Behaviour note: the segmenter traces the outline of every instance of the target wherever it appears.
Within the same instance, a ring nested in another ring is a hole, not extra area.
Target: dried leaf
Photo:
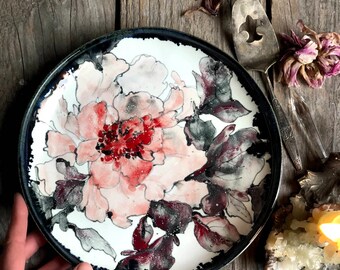
[[[313,206],[313,204],[321,205],[322,204],[340,204],[340,152],[335,153],[331,153],[329,157],[322,167],[321,172],[315,172],[307,171],[307,174],[298,180],[301,187],[301,191],[300,192],[310,206]]]
[[[209,15],[217,16],[219,13],[220,8],[222,3],[222,0],[204,0],[200,3],[202,4],[197,8],[190,9],[185,12],[184,15],[187,15],[193,12],[197,11],[201,11]]]

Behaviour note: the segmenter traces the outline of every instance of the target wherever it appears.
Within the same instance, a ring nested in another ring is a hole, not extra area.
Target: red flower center
[[[144,146],[151,143],[154,132],[154,123],[149,116],[145,116],[142,118],[133,118],[123,121],[118,121],[109,125],[105,124],[102,130],[98,132],[98,140],[96,150],[104,155],[100,159],[107,162],[112,161],[118,162],[123,157],[127,159],[134,158],[143,158]]]

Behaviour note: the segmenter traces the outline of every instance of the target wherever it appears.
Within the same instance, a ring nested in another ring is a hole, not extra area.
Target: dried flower
[[[217,16],[219,12],[221,6],[222,0],[202,0],[201,5],[197,8],[190,9],[185,12],[184,15],[187,15],[195,11],[201,11],[205,13],[210,15]]]
[[[282,34],[283,40],[287,48],[284,49],[283,55],[280,61],[281,67],[280,78],[281,76],[281,81],[289,86],[299,86],[298,75],[312,88],[318,88],[322,86],[326,78],[340,74],[340,34],[334,32],[317,34],[316,32],[304,25],[304,23],[300,20],[297,25],[301,28],[301,32],[306,34],[301,38],[292,31],[290,36],[286,34]]]

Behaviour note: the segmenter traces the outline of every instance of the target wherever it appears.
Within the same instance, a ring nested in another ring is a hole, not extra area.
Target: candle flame
[[[325,236],[334,242],[336,242],[340,241],[340,224],[330,223],[320,224],[320,229]]]

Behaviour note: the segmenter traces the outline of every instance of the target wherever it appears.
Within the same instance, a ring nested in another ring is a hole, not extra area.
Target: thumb
[[[93,269],[90,264],[82,262],[83,263],[78,264],[74,269],[75,270],[93,270]]]

